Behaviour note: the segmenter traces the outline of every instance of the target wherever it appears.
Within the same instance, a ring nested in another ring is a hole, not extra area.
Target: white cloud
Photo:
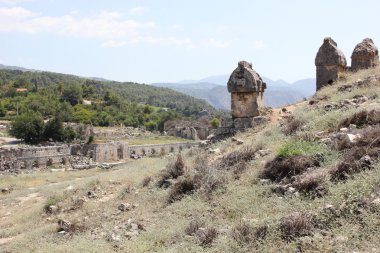
[[[253,47],[255,49],[262,49],[266,47],[266,45],[264,41],[262,40],[256,40],[253,44],[252,48]]]
[[[141,6],[137,6],[137,7],[132,8],[129,10],[129,14],[135,15],[140,14],[142,14],[145,10],[145,8]]]
[[[221,49],[229,46],[230,42],[220,40],[212,38],[194,40],[186,36],[180,37],[173,35],[164,36],[156,35],[151,35],[158,32],[155,22],[149,21],[144,22],[126,18],[126,15],[120,12],[116,12],[102,11],[95,15],[81,17],[75,13],[62,16],[46,16],[21,7],[10,7],[8,8],[0,8],[0,32],[15,32],[31,34],[46,33],[62,36],[70,36],[84,38],[96,38],[102,41],[99,47],[106,48],[113,48],[126,46],[136,44],[144,44],[166,46],[183,46],[187,48],[197,48],[204,47]],[[174,25],[172,28],[179,29],[180,25]]]
[[[31,2],[34,0],[0,0],[0,4],[13,5],[14,5],[24,2]]]
[[[165,46],[181,45],[185,45],[189,46],[192,45],[192,40],[189,38],[166,37],[165,37],[143,36],[138,36],[134,37],[129,40],[109,40],[100,45],[103,48],[114,48],[128,46],[126,45],[138,44],[142,43],[147,44]]]
[[[118,12],[102,12],[97,15],[87,17],[77,18],[71,15],[59,16],[43,16],[20,7],[15,7],[13,8],[0,8],[0,32],[21,32],[28,33],[49,32],[64,35],[109,39],[120,37],[136,36],[140,30],[154,28],[156,24],[153,22],[142,22],[131,20],[122,19],[123,14]]]
[[[229,46],[230,46],[230,42],[223,41],[214,39],[212,38],[213,39],[208,39],[205,43],[206,46],[214,48],[218,48],[220,49],[225,48]]]
[[[183,27],[181,25],[175,24],[170,27],[170,28],[174,30],[180,29]]]

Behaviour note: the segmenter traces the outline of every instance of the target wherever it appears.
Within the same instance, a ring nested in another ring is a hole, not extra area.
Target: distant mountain
[[[177,83],[153,83],[154,86],[170,88],[201,99],[204,99],[216,108],[224,110],[230,110],[230,95],[227,90],[226,85],[230,75],[221,75],[219,76],[213,76],[198,80],[193,80],[181,81]],[[264,101],[266,106],[275,107],[280,107],[285,105],[294,103],[315,94],[315,79],[306,79],[300,80],[291,84],[282,80],[275,81],[264,76],[263,79],[267,84],[267,89],[264,94]]]
[[[11,66],[0,64],[0,69],[12,70],[27,71],[35,71],[37,70],[28,69],[21,67],[15,66]]]

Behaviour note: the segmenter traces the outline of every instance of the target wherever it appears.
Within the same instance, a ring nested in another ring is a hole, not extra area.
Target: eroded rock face
[[[361,43],[357,44],[353,52],[351,57],[352,61],[351,68],[354,72],[361,69],[365,69],[373,67],[377,64],[379,63],[379,54],[378,49],[371,38],[365,38]]]
[[[316,89],[318,90],[324,86],[330,84],[340,77],[340,75],[345,72],[346,67],[347,63],[346,59],[342,51],[337,47],[337,44],[332,38],[328,37],[324,39],[324,41],[322,45],[319,49],[315,59],[315,64],[317,69],[316,78]]]
[[[238,66],[232,73],[228,82],[228,90],[231,94],[231,112],[233,118],[241,118],[254,117],[259,115],[259,109],[263,104],[263,93],[266,88],[266,84],[257,72],[252,69],[252,64],[245,61],[238,62]]]

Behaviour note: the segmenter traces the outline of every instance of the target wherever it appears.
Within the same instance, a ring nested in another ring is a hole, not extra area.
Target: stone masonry
[[[251,63],[244,61],[240,61],[237,68],[233,72],[230,77],[228,83],[228,90],[231,94],[231,111],[233,122],[233,127],[236,128],[243,129],[252,127],[253,121],[255,117],[260,115],[260,108],[263,107],[263,93],[266,88],[266,84],[255,70],[253,70]]]
[[[365,38],[361,43],[357,44],[352,54],[351,59],[352,59],[351,68],[352,71],[356,71],[362,69],[366,69],[371,68],[378,64],[379,62],[379,54],[378,49],[375,45],[372,39],[368,38]]]
[[[327,85],[330,84],[339,78],[341,74],[345,72],[347,63],[344,55],[342,51],[337,47],[337,43],[330,37],[326,37],[316,56],[315,60],[315,64],[317,69],[316,74],[316,89],[318,90]]]

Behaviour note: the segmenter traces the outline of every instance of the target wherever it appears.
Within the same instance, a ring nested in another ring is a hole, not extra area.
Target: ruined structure
[[[330,84],[339,78],[341,74],[345,72],[347,63],[344,55],[342,51],[337,48],[337,44],[331,37],[326,37],[316,56],[315,60],[315,64],[317,69],[316,74],[316,89],[318,90],[327,85]]]
[[[150,155],[161,154],[165,154],[174,152],[197,145],[197,143],[181,143],[165,144],[129,146],[127,142],[109,142],[105,143],[85,144],[74,144],[70,145],[66,144],[40,147],[35,146],[0,148],[0,171],[18,172],[25,169],[45,169],[50,166],[78,169],[87,169],[95,167],[99,164],[104,163],[109,163],[123,161],[129,158],[131,154]]]
[[[228,83],[228,90],[231,94],[231,113],[233,121],[233,127],[242,129],[252,127],[254,117],[259,116],[260,114],[260,108],[263,107],[263,93],[266,88],[266,84],[257,72],[253,70],[251,63],[244,61],[240,61],[237,68],[233,72],[230,77]]]
[[[378,50],[371,38],[365,38],[361,43],[357,44],[352,54],[351,59],[352,59],[351,68],[352,71],[356,71],[362,69],[366,69],[371,68],[378,64],[379,62],[379,54]]]

